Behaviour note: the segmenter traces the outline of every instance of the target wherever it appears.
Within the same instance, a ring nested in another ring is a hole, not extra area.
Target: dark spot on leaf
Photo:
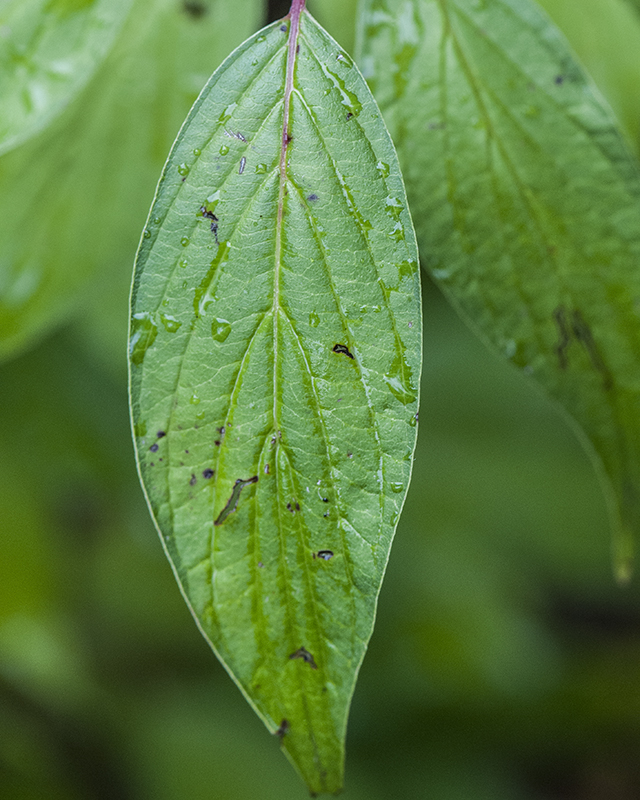
[[[342,344],[335,344],[333,348],[333,352],[339,354],[343,354],[347,356],[352,359],[354,358],[353,354],[349,350],[347,346]]]
[[[351,119],[354,116],[352,112],[347,112],[346,117],[347,120]]]
[[[239,168],[239,175],[242,175],[245,169],[246,163],[246,157],[243,156],[240,161]]]
[[[290,727],[289,723],[286,719],[282,719],[281,723],[275,734],[281,739],[286,735]]]
[[[155,443],[150,446],[149,450],[154,453],[158,451],[159,447],[157,443]]]
[[[224,436],[225,432],[225,427],[224,426],[216,428],[219,433]]]
[[[214,473],[214,469],[208,468],[204,470],[202,474],[205,479],[209,479],[213,477]]]
[[[321,550],[316,553],[313,553],[313,558],[323,559],[321,560],[329,561],[334,555],[333,551],[329,550]]]
[[[200,19],[207,13],[208,9],[204,2],[201,0],[183,0],[182,7],[185,12],[194,19]]]
[[[296,53],[299,53],[300,51],[300,44],[298,44],[296,48]]]
[[[284,142],[285,146],[289,146],[288,145],[292,140],[293,142],[293,138],[288,132],[284,134]]]
[[[312,655],[312,654],[303,647],[301,647],[289,656],[289,660],[301,659],[310,665],[313,670],[318,668]]]
[[[325,497],[323,497],[322,500],[324,503],[328,503],[329,502],[329,498]]]
[[[286,24],[284,24],[280,26],[280,31],[283,32],[287,32],[288,29]]]
[[[267,476],[270,472],[270,467],[269,463],[266,463],[264,467],[264,474],[267,474]]]
[[[609,391],[613,385],[613,378],[599,351],[591,330],[579,310],[574,310],[570,314],[564,306],[560,306],[552,313],[559,331],[559,341],[555,348],[559,361],[560,368],[564,370],[568,367],[568,350],[574,338],[582,345],[594,369],[601,373],[604,383],[604,388]]]
[[[323,514],[324,519],[329,517],[329,512],[327,512]]]
[[[264,564],[260,561],[257,566],[259,567],[257,568],[263,568],[264,566]]]
[[[353,453],[348,451],[347,456],[349,459],[353,458]]]
[[[242,489],[246,486],[258,482],[258,477],[257,475],[245,480],[241,479],[236,480],[231,496],[215,521],[213,525],[218,526],[222,524],[230,514],[236,511]]]
[[[163,438],[165,435],[166,437],[166,432],[162,430],[161,430],[156,433],[158,439]]]
[[[555,84],[558,85],[562,85],[564,81],[564,77],[562,75],[558,75],[555,79]]]
[[[190,485],[193,486],[196,484],[197,480],[196,475],[192,473],[190,481]]]
[[[318,200],[318,195],[316,194],[310,194],[307,199],[311,202]]]
[[[298,502],[294,501],[287,504],[287,508],[291,513],[295,513],[296,511],[300,511],[300,506]]]

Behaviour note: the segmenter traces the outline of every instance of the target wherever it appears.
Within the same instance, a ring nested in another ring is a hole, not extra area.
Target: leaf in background
[[[132,0],[6,0],[0,13],[0,155],[39,131],[66,106],[90,79],[111,46],[129,10]]]
[[[212,0],[186,4],[170,0],[136,0],[113,50],[82,94],[46,131],[0,158],[0,357],[25,347],[79,306],[88,313],[83,338],[101,343],[95,350],[109,353],[117,349],[119,362],[126,334],[126,316],[105,316],[104,306],[125,309],[132,261],[157,177],[182,121],[214,67],[261,22],[262,0]]]
[[[248,40],[215,73],[187,119],[166,165],[140,248],[134,280],[130,347],[132,410],[141,475],[159,531],[185,595],[205,636],[269,729],[280,734],[284,748],[313,791],[336,791],[341,786],[347,713],[356,678],[373,626],[376,602],[397,520],[407,491],[414,449],[421,354],[420,285],[415,239],[394,149],[373,99],[353,62],[305,11],[299,28],[293,11],[293,22],[278,22]]]
[[[354,52],[357,9],[357,0],[309,0],[308,5],[309,11],[325,29],[335,39],[349,52]]]
[[[507,358],[538,381],[583,428],[610,481],[619,576],[627,577],[631,567],[632,535],[640,526],[640,177],[609,110],[578,67],[560,34],[531,3],[520,0],[368,0],[363,7],[361,42],[363,70],[378,99],[399,151],[424,262],[472,326]]]
[[[628,0],[539,0],[540,4],[548,13],[569,40],[570,45],[611,106],[636,152],[640,156],[640,17],[630,6]],[[640,0],[636,0],[638,10],[640,10]]]

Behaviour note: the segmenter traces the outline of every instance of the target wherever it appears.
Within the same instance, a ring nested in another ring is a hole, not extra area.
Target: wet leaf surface
[[[339,790],[342,781],[346,719],[356,677],[373,625],[377,597],[409,481],[414,448],[421,355],[420,283],[415,241],[395,152],[374,100],[349,56],[305,13],[266,28],[240,47],[213,76],[189,116],[171,152],[141,241],[134,281],[130,347],[132,409],[140,471],[156,523],[187,600],[205,636],[272,733],[314,792]]]
[[[532,3],[521,0],[370,0],[363,5],[361,62],[397,144],[425,264],[476,331],[554,397],[583,430],[600,472],[604,469],[615,529],[617,570],[623,580],[630,574],[633,535],[640,526],[640,177],[610,111],[577,65],[561,35]]]

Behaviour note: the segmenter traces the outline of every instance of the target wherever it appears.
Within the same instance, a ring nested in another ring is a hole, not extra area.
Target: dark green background
[[[624,590],[614,585],[609,558],[609,533],[604,502],[592,468],[564,419],[517,373],[484,349],[456,318],[433,286],[425,279],[425,363],[419,445],[412,486],[381,595],[377,625],[355,695],[349,727],[345,799],[424,798],[431,800],[636,800],[640,795],[640,577]],[[149,517],[135,471],[127,411],[124,325],[128,287],[123,279],[111,302],[79,315],[37,347],[0,367],[0,795],[8,800],[212,800],[305,798],[306,790],[201,638],[182,600]],[[572,16],[567,2],[547,1],[587,63],[592,52],[598,78],[623,120],[631,141],[640,142],[640,85],[627,80],[640,69],[640,51],[628,51],[640,28],[623,3],[585,0],[582,14]],[[628,43],[600,52],[608,34],[596,15],[610,6],[628,29]],[[111,337],[107,354],[103,330],[118,330],[117,318],[124,320],[121,340]]]

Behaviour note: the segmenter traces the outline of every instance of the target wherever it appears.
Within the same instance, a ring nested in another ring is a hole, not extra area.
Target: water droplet
[[[412,415],[409,421],[410,426],[412,427],[416,427],[418,420],[418,415],[416,414]]]
[[[131,330],[131,335],[129,345],[130,360],[135,365],[139,366],[142,362],[148,349],[153,343],[157,335],[157,328],[153,321],[151,314],[146,312],[133,315]]]
[[[395,525],[397,523],[399,516],[397,513],[395,513],[391,516],[390,521],[392,525]]]
[[[222,145],[219,149],[219,153],[223,156],[229,153],[229,147],[226,145]]]
[[[372,307],[373,312],[376,313],[380,313],[382,309],[381,310],[381,306],[377,305],[376,305]]]
[[[362,106],[356,94],[347,89],[344,81],[336,74],[329,70],[324,64],[320,64],[324,73],[333,84],[336,89],[340,92],[342,105],[346,107],[351,115],[357,117],[362,110]]]
[[[201,420],[203,420],[205,417],[206,416],[204,411],[203,411],[196,414],[196,419]]]
[[[237,103],[232,103],[223,111],[218,119],[218,124],[223,124],[229,120],[237,106]]]
[[[183,163],[181,164],[180,164],[178,168],[178,173],[183,176],[184,176],[188,175],[189,171],[189,167],[187,164]]]
[[[216,318],[212,324],[212,335],[213,339],[220,342],[224,342],[228,337],[231,331],[231,325],[227,320]]]
[[[400,213],[403,207],[398,198],[391,196],[387,196],[385,203],[385,207],[386,213],[390,216],[395,219],[399,219]]]
[[[201,155],[201,151],[199,148],[195,148],[193,151],[193,153],[195,157],[199,157]]]
[[[185,236],[181,238],[180,242],[183,247],[187,247],[188,246],[190,241],[188,237]]]
[[[160,314],[160,317],[165,329],[168,333],[174,333],[178,331],[182,324],[182,323],[173,317],[169,315]]]
[[[412,277],[416,273],[418,266],[417,262],[413,261],[406,260],[399,263],[395,265],[398,270],[400,279],[407,277]],[[409,327],[412,327],[411,323]]]
[[[198,405],[201,401],[199,397],[196,393],[193,393],[190,398],[189,402],[194,405]]]
[[[263,42],[267,39],[266,38],[265,36],[259,36],[256,41],[259,42]]]
[[[182,289],[187,289],[188,287],[188,281],[184,280],[181,285]]]
[[[309,314],[309,325],[314,328],[318,327],[320,323],[320,319],[316,312],[314,311]]]
[[[392,482],[390,486],[393,493],[401,493],[404,489],[404,484],[400,482]]]
[[[380,175],[383,179],[388,177],[390,173],[390,168],[388,164],[379,160],[376,167]]]
[[[259,62],[257,59],[254,59],[251,63],[252,66],[257,66]]]
[[[178,263],[181,268],[186,268],[188,264],[188,262],[186,258],[182,257],[183,258],[180,258]]]
[[[258,163],[255,168],[255,172],[259,174],[264,174],[268,171],[268,167],[267,165],[263,163]]]
[[[405,236],[403,227],[401,223],[397,222],[392,231],[389,235],[394,241],[399,242],[403,240]]]
[[[159,224],[162,222],[161,218],[157,216],[153,219],[154,224],[158,225]]]
[[[401,354],[398,354],[394,360],[390,369],[383,377],[385,382],[394,396],[404,405],[415,402],[416,398],[416,390],[411,386],[412,370],[406,362]]]
[[[353,62],[347,54],[343,52],[339,52],[335,58],[342,63],[342,64],[348,68],[350,68],[353,66]]]
[[[142,437],[146,435],[147,431],[147,427],[145,421],[140,421],[135,423],[134,428],[134,432],[137,437]]]
[[[151,233],[148,229],[144,229],[143,233],[143,237],[146,239],[150,238],[151,237]]]

